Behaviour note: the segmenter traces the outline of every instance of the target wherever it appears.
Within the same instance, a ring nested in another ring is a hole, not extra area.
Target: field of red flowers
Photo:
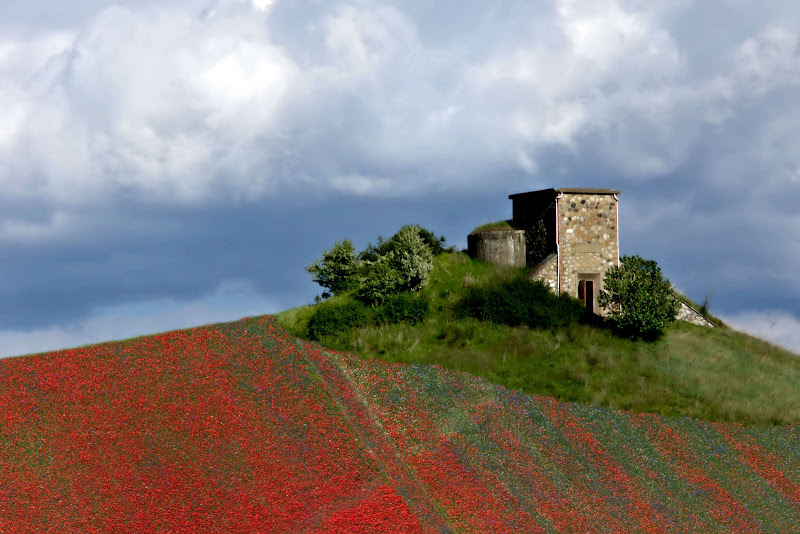
[[[286,335],[271,316],[256,318],[46,354],[0,360],[0,533],[61,532],[307,532],[312,533],[503,532],[793,532],[800,523],[800,428],[760,428],[636,414],[565,403],[507,390],[471,376],[426,366],[391,365],[333,352]]]

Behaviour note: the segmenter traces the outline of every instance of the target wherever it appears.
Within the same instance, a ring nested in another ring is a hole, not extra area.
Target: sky
[[[309,303],[321,290],[303,269],[339,240],[351,239],[359,249],[407,224],[420,224],[462,249],[472,227],[512,216],[509,194],[553,187],[619,188],[621,253],[655,259],[673,284],[696,302],[708,297],[711,312],[735,326],[800,353],[800,3],[790,0],[762,3],[737,0],[397,0],[76,0],[67,2],[0,2],[0,322],[0,356],[15,356],[272,313]]]

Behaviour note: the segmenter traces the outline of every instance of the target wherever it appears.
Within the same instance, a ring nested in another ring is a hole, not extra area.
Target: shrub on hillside
[[[314,313],[310,318],[308,324],[308,333],[310,338],[316,340],[342,332],[346,331],[353,327],[362,326],[368,323],[370,319],[370,310],[362,303],[358,301],[352,301],[342,305],[333,305],[326,303],[318,305]]]
[[[375,261],[380,256],[386,255],[397,248],[398,239],[402,232],[398,232],[388,240],[379,235],[376,245],[370,244],[359,254],[359,259],[363,261]],[[415,228],[419,236],[422,240],[430,249],[433,256],[436,256],[450,250],[446,248],[446,238],[443,236],[437,236],[432,232],[423,227],[416,225],[407,225],[402,228]]]
[[[466,293],[455,305],[454,310],[456,317],[462,319],[468,317],[475,318],[481,320],[489,320],[486,316],[485,310],[487,303],[487,290],[483,288],[471,287]]]
[[[364,268],[359,280],[356,295],[362,302],[372,305],[379,305],[386,301],[390,296],[396,293],[401,284],[401,279],[399,273],[393,264],[391,255],[380,256],[374,261],[365,260],[364,264]]]
[[[332,249],[324,251],[322,258],[305,268],[313,276],[315,282],[328,290],[321,295],[325,298],[355,290],[355,296],[367,304],[375,306],[383,304],[390,296],[407,291],[417,291],[426,285],[429,274],[433,267],[433,256],[444,251],[445,238],[437,236],[424,228],[414,225],[405,225],[388,240],[378,237],[377,245],[369,244],[362,252],[357,254],[351,240],[337,241]],[[315,299],[319,302],[320,296]]]
[[[463,298],[457,303],[455,311],[458,317],[473,317],[478,319],[511,326],[525,325],[538,328],[556,328],[578,323],[584,309],[583,303],[565,294],[555,295],[542,281],[531,281],[523,277],[518,277],[493,287],[483,288],[479,287],[471,288]]]
[[[437,236],[432,232],[420,226],[418,228],[419,234],[425,244],[427,244],[431,250],[433,256],[437,256],[445,252],[446,252],[446,238],[443,236]]]
[[[371,305],[382,305],[391,295],[406,291],[417,291],[426,285],[429,274],[433,267],[433,255],[429,246],[425,244],[419,233],[419,226],[405,225],[388,241],[379,240],[378,247],[369,248],[362,254],[363,268],[359,279],[358,298]]]
[[[375,318],[379,324],[393,324],[401,322],[408,322],[412,324],[416,324],[423,321],[428,315],[430,310],[428,301],[422,298],[413,296],[409,293],[401,293],[391,297],[376,311]]]
[[[611,310],[611,320],[618,332],[627,337],[654,340],[660,337],[668,324],[674,321],[678,308],[678,301],[674,295],[670,282],[665,278],[654,260],[645,260],[638,256],[623,256],[620,260],[621,266],[608,269],[603,279],[605,288],[599,294],[598,303]]]
[[[399,272],[401,280],[400,291],[417,291],[426,285],[429,273],[433,268],[433,252],[420,235],[420,230],[418,226],[407,225],[401,228],[392,239],[394,243],[393,256],[393,263]]]
[[[314,263],[306,267],[306,271],[312,274],[316,283],[330,291],[323,293],[324,298],[342,293],[353,288],[357,282],[357,274],[360,267],[352,241],[346,239],[342,242],[337,241],[331,249],[324,251],[321,259],[317,259]]]

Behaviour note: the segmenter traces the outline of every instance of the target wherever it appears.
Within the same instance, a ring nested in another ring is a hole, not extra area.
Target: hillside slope
[[[766,425],[786,425],[800,422],[800,356],[762,340],[731,329],[702,327],[680,322],[670,325],[663,338],[654,343],[622,339],[603,327],[583,324],[553,329],[521,328],[456,317],[453,309],[472,287],[488,286],[525,271],[470,260],[464,253],[437,255],[428,285],[419,294],[430,303],[431,313],[423,323],[371,324],[321,338],[320,343],[329,348],[389,362],[436,364],[449,369],[464,371],[514,390],[554,397],[560,400],[662,415],[684,415],[711,421]],[[344,294],[318,305],[291,309],[278,315],[278,322],[296,337],[308,338],[308,320],[322,306],[335,306],[351,298]]]
[[[568,403],[512,391],[469,375],[432,366],[389,364],[328,351],[285,334],[271,316],[255,318],[82,348],[0,361],[0,524],[3,532],[440,532],[789,532],[800,523],[800,437],[797,427],[760,428],[623,412]]]

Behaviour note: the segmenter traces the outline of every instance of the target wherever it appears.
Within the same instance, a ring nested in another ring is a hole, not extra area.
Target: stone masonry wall
[[[612,194],[565,193],[558,201],[558,220],[561,292],[566,292],[574,296],[578,295],[579,274],[595,274],[595,302],[597,293],[602,289],[602,279],[607,269],[618,263],[617,232],[617,201]]]
[[[679,307],[678,312],[675,319],[701,326],[714,327],[716,326],[712,323],[696,310],[682,301],[683,300],[679,300]]]
[[[558,259],[555,254],[551,254],[527,275],[532,280],[542,280],[554,293],[558,293],[557,283],[558,273],[557,275]]]

